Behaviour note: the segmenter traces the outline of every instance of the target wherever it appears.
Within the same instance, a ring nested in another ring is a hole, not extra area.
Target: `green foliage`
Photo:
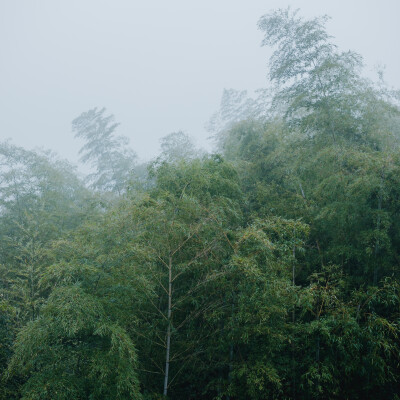
[[[288,317],[295,302],[297,289],[293,284],[293,266],[295,262],[292,251],[302,252],[303,243],[308,233],[308,228],[304,224],[294,221],[273,218],[262,221],[256,221],[241,233],[236,243],[236,250],[230,262],[228,277],[230,288],[228,294],[231,304],[231,312],[227,316],[227,334],[231,343],[231,365],[228,382],[227,393],[234,393],[241,398],[259,399],[279,396],[285,384],[284,371],[289,362],[282,353],[289,348],[290,332],[287,328]]]
[[[376,398],[386,398],[397,379],[396,375],[399,353],[397,339],[399,332],[399,325],[389,310],[399,302],[399,288],[397,282],[387,279],[379,289],[370,287],[346,294],[346,278],[338,266],[325,267],[322,272],[313,274],[310,286],[302,290],[300,301],[304,322],[296,326],[296,349],[303,358],[298,367],[300,390],[312,393],[312,398],[342,398],[346,396],[356,399],[370,397],[372,392]],[[354,387],[354,382],[358,383],[358,387]]]
[[[6,374],[7,365],[12,355],[12,348],[16,332],[15,326],[16,312],[15,308],[10,305],[8,301],[2,295],[0,298],[0,399],[15,399],[17,394],[19,383],[17,379],[11,379],[6,382],[4,378]]]
[[[91,204],[91,196],[76,176],[68,163],[56,159],[50,154],[30,152],[6,142],[0,146],[0,155],[3,167],[0,173],[3,183],[0,192],[1,213],[0,218],[2,226],[0,234],[0,257],[2,276],[0,283],[0,292],[17,310],[18,322],[24,322],[37,316],[44,295],[38,286],[39,279],[44,270],[52,242],[78,226],[95,212]]]
[[[260,19],[259,27],[265,34],[263,45],[274,46],[269,75],[275,88],[259,90],[252,99],[244,91],[224,90],[220,111],[210,121],[222,155],[199,155],[187,135],[178,131],[163,138],[161,155],[148,165],[134,166],[134,156],[124,138],[114,136],[118,124],[103,110],[92,109],[73,121],[73,130],[85,143],[81,151],[83,162],[90,162],[95,171],[90,177],[95,194],[81,184],[70,165],[47,153],[30,152],[6,142],[0,145],[0,399],[13,399],[261,399],[391,399],[400,392],[399,310],[400,206],[399,108],[394,92],[360,78],[361,56],[337,51],[325,29],[326,17],[304,20],[288,9],[271,12]]]
[[[269,75],[271,80],[277,84],[278,88],[272,103],[279,109],[283,109],[285,119],[292,128],[298,128],[309,136],[324,135],[326,140],[339,141],[344,139],[356,142],[365,142],[369,140],[368,135],[376,129],[377,109],[384,115],[396,109],[383,99],[388,97],[374,89],[373,85],[360,77],[362,62],[361,56],[353,52],[338,52],[331,42],[325,28],[327,17],[304,20],[297,15],[298,11],[292,12],[290,8],[278,10],[264,16],[259,20],[259,28],[266,33],[262,44],[276,47],[271,59]]]
[[[123,329],[111,323],[98,299],[86,293],[77,285],[67,288],[61,288],[54,291],[41,311],[41,317],[28,323],[19,333],[15,345],[14,355],[9,366],[9,373],[27,375],[27,379],[22,388],[22,399],[117,399],[140,398],[135,367],[136,361],[136,354],[133,344]]]
[[[153,171],[157,186],[150,193],[150,197],[138,205],[134,213],[130,211],[138,220],[141,228],[136,238],[148,255],[147,266],[151,273],[149,279],[154,285],[155,297],[153,303],[159,306],[151,308],[161,317],[149,320],[146,315],[141,325],[148,326],[150,331],[146,334],[145,349],[146,359],[153,361],[146,370],[153,370],[162,364],[159,347],[166,348],[166,343],[162,340],[168,328],[167,288],[170,280],[173,294],[171,299],[172,309],[170,322],[172,327],[171,338],[171,371],[172,383],[169,388],[175,394],[180,392],[179,386],[189,384],[186,380],[191,373],[196,374],[191,368],[203,352],[204,341],[210,334],[209,330],[216,328],[206,322],[206,314],[219,304],[219,299],[209,294],[214,290],[215,283],[223,272],[222,263],[231,251],[230,232],[241,223],[241,211],[239,206],[242,196],[238,183],[238,178],[233,168],[217,156],[176,164],[163,164]]]

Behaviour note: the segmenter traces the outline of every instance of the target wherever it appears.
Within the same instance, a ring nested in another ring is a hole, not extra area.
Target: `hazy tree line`
[[[259,27],[265,34],[263,44],[275,49],[269,63],[270,88],[258,91],[253,99],[245,91],[225,90],[219,110],[209,123],[219,149],[212,155],[197,150],[186,133],[174,132],[163,139],[159,158],[140,166],[125,137],[117,137],[118,125],[105,109],[88,110],[72,122],[73,133],[84,141],[80,160],[91,165],[93,172],[83,180],[72,166],[50,153],[29,151],[6,142],[0,144],[0,398],[7,399],[232,399],[397,399],[400,392],[400,290],[400,117],[398,92],[387,89],[382,80],[375,83],[361,77],[362,59],[357,53],[338,51],[325,29],[326,18],[302,19],[289,9],[271,12],[260,19]]]

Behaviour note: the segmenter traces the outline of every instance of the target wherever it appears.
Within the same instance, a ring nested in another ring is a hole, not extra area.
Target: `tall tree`
[[[106,115],[106,108],[99,109],[95,108],[83,113],[72,122],[72,128],[75,133],[75,137],[83,139],[85,143],[80,151],[81,156],[80,160],[85,163],[89,163],[96,170],[88,176],[89,180],[95,189],[114,192],[120,194],[124,192],[135,165],[136,154],[128,147],[129,140],[123,136],[116,136],[115,132],[118,126],[113,115]]]
[[[4,142],[0,147],[0,156],[2,167],[0,174],[2,185],[0,189],[0,204],[1,210],[0,219],[2,226],[0,233],[0,247],[1,251],[0,260],[3,270],[0,289],[4,295],[18,307],[20,321],[37,318],[39,306],[42,301],[38,283],[46,263],[46,253],[53,242],[77,227],[86,219],[91,217],[92,208],[90,195],[78,178],[70,164],[59,160],[50,154],[41,154],[23,149]]]
[[[201,155],[201,151],[197,150],[192,140],[188,135],[181,131],[173,132],[166,136],[161,139],[161,153],[158,159],[159,162],[163,162],[172,163],[181,161],[185,160],[188,161],[195,158],[199,158]]]
[[[325,27],[327,16],[305,20],[298,16],[298,12],[288,9],[274,11],[262,17],[259,21],[259,27],[265,34],[262,44],[275,47],[269,66],[269,78],[278,86],[274,101],[275,105],[284,109],[286,121],[311,136],[323,133],[328,138],[335,142],[339,139],[366,142],[376,125],[371,123],[371,109],[380,108],[380,113],[393,109],[390,104],[384,101],[380,93],[374,89],[370,82],[361,78],[362,57],[354,52],[340,52],[330,39]],[[374,120],[379,114],[375,113]]]
[[[149,243],[152,262],[149,267],[153,272],[153,277],[158,283],[159,309],[165,331],[159,337],[165,336],[165,360],[163,394],[167,395],[171,382],[176,381],[178,375],[182,373],[182,367],[189,364],[196,356],[202,341],[202,330],[192,331],[189,326],[197,325],[213,300],[200,296],[221,271],[221,260],[229,250],[229,241],[226,236],[227,232],[240,221],[240,210],[237,204],[241,197],[235,172],[219,158],[215,157],[174,165],[163,164],[155,171],[157,185],[151,193],[152,201],[144,203],[147,211],[139,209],[139,216],[144,219],[141,224],[147,227],[143,234],[144,244]]]

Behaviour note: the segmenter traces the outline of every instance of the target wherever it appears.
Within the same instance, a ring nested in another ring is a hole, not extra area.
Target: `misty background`
[[[73,137],[71,121],[83,112],[94,107],[105,107],[121,124],[116,133],[129,137],[132,148],[143,161],[158,155],[160,138],[172,132],[181,130],[193,137],[199,147],[210,148],[209,134],[204,127],[211,116],[219,107],[222,91],[226,88],[253,90],[268,87],[267,66],[270,50],[260,47],[262,33],[257,28],[258,19],[272,9],[288,7],[301,8],[300,15],[311,17],[326,14],[332,18],[327,25],[327,29],[342,50],[353,50],[363,55],[368,77],[376,77],[376,66],[386,66],[385,79],[390,86],[400,87],[400,58],[398,49],[400,4],[397,0],[362,0],[344,1],[299,0],[290,2],[257,0],[239,1],[228,0],[193,2],[178,0],[165,1],[101,0],[0,0],[0,127],[0,140],[11,138],[14,144],[30,149],[39,147],[56,151],[62,157],[77,162],[81,142]]]

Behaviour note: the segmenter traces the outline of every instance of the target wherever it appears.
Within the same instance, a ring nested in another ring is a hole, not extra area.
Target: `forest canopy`
[[[326,30],[327,16],[306,20],[290,8],[271,12],[261,17],[257,25],[265,37],[261,45],[273,48],[268,73],[270,84],[250,98],[245,91],[224,90],[220,107],[208,124],[216,143],[216,152],[208,153],[196,148],[188,134],[174,131],[162,139],[160,156],[149,162],[140,164],[126,137],[118,136],[118,121],[104,108],[92,108],[72,121],[72,132],[83,141],[81,161],[90,165],[92,172],[83,179],[74,166],[49,152],[30,151],[7,142],[0,143],[0,399],[49,400],[122,399],[397,399],[400,392],[400,123],[399,92],[362,77],[362,57],[353,51],[341,52]]]

